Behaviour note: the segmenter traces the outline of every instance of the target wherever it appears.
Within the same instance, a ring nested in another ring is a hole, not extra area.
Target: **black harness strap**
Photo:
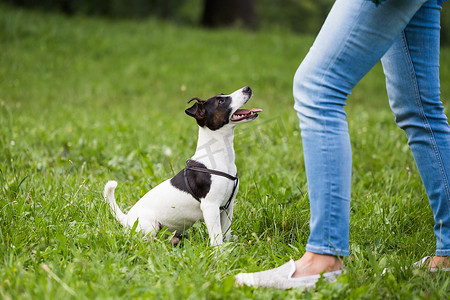
[[[229,199],[228,200],[224,205],[220,207],[220,210],[226,210],[229,208],[239,182],[238,175],[234,176],[231,175],[227,173],[219,171],[206,168],[195,167],[193,166],[189,166],[189,162],[192,160],[187,160],[186,162],[186,166],[184,169],[184,176],[185,184],[190,193],[197,201],[201,202],[200,198],[194,193],[189,183],[187,173],[186,175],[187,170],[196,171],[224,177],[235,182],[232,193],[231,194]]]

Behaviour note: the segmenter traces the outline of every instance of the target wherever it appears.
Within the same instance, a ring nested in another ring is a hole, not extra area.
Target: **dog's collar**
[[[231,175],[227,173],[219,171],[206,168],[198,167],[190,165],[190,162],[194,162],[192,160],[188,159],[186,162],[186,166],[184,169],[184,178],[186,186],[190,193],[197,201],[201,202],[200,198],[194,193],[190,186],[186,172],[187,170],[201,172],[210,174],[224,177],[235,182],[232,193],[231,194],[229,199],[228,200],[224,205],[220,207],[220,210],[226,210],[229,208],[239,182],[238,175],[234,176]]]

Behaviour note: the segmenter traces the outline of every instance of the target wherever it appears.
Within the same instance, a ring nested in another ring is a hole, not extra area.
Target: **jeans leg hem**
[[[338,256],[345,256],[345,257],[349,256],[349,252],[350,251],[341,249],[339,250],[334,248],[328,247],[321,247],[313,246],[307,243],[306,250],[307,251],[318,254],[322,254]]]
[[[450,250],[446,250],[438,249],[440,250],[436,250],[436,254],[434,255],[439,256],[450,256]]]

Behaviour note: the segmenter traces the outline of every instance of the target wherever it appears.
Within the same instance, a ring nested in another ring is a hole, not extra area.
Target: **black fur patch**
[[[206,126],[211,130],[216,130],[222,127],[228,123],[231,116],[231,97],[227,96],[217,95],[207,100],[205,104],[206,116]]]
[[[231,102],[232,100],[230,96],[220,94],[213,97],[205,101],[201,100],[197,98],[192,98],[189,102],[193,100],[199,101],[190,108],[185,111],[185,112],[196,119],[197,123],[201,128],[205,126],[214,131],[222,127],[228,123],[231,116],[232,109],[231,108]]]
[[[194,171],[187,169],[186,174],[190,187],[195,195],[200,198],[204,198],[210,190],[211,184],[211,174],[200,172]],[[171,184],[176,188],[187,193],[191,193],[189,189],[186,185],[185,174],[185,170],[183,169],[176,175],[170,180]],[[206,168],[206,166],[199,162],[191,160],[189,160],[187,165],[200,168]]]

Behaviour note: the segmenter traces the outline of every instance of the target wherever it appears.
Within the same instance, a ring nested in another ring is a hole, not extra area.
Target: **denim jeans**
[[[352,159],[350,141],[344,108],[346,100],[352,89],[373,66],[381,59],[385,76],[390,105],[395,115],[398,126],[404,130],[428,196],[435,220],[436,256],[450,256],[450,128],[440,100],[439,77],[440,6],[437,0],[388,0],[377,6],[370,0],[337,0],[309,52],[296,72],[294,79],[294,90],[295,106],[300,122],[311,212],[310,233],[306,249],[314,253],[349,256],[349,223]]]

